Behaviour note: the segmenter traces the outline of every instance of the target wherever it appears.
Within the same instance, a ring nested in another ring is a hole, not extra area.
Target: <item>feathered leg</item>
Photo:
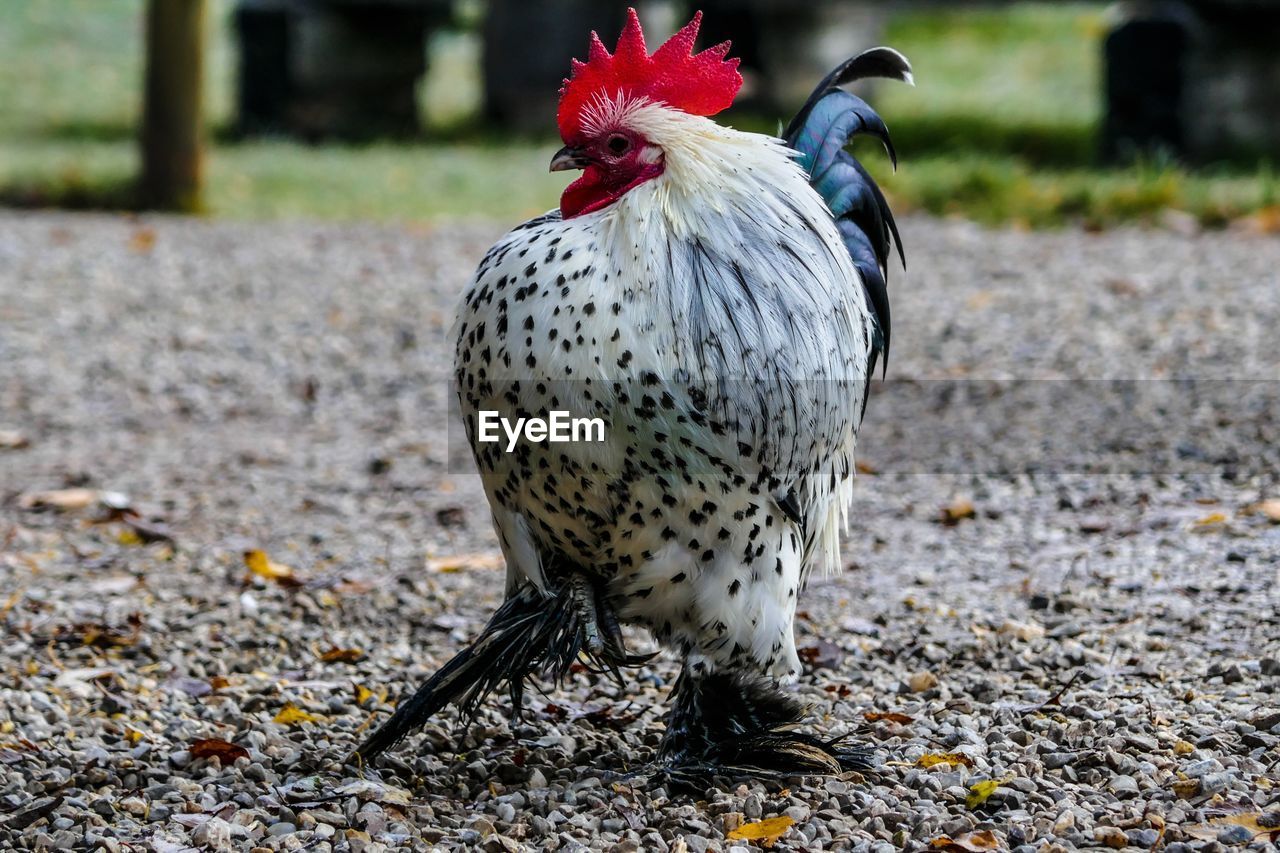
[[[737,672],[719,672],[697,675],[686,668],[677,679],[659,758],[666,766],[666,773],[677,781],[693,783],[717,773],[784,776],[839,773],[845,770],[868,769],[874,766],[871,751],[843,746],[840,738],[829,740],[791,730],[804,716],[804,707],[763,677]]]
[[[518,718],[523,710],[523,683],[530,674],[540,674],[558,682],[564,678],[580,655],[592,668],[619,676],[619,666],[638,665],[651,657],[627,655],[616,618],[592,579],[575,571],[546,594],[526,584],[505,600],[477,638],[418,688],[347,760],[353,763],[367,762],[392,747],[450,703],[457,704],[467,720],[473,719],[484,699],[505,682],[511,698],[513,717]]]

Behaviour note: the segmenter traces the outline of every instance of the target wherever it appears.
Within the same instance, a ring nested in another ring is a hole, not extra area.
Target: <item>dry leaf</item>
[[[964,834],[953,839],[944,835],[929,842],[931,849],[947,851],[957,851],[961,853],[972,853],[978,851],[994,850],[999,848],[999,841],[991,830],[981,830]]]
[[[188,749],[193,758],[201,758],[218,757],[224,767],[232,764],[237,759],[242,757],[249,758],[249,752],[245,747],[217,738],[195,740]]]
[[[209,679],[209,685],[213,691],[224,689],[230,686],[230,680],[224,676],[214,676]]]
[[[1228,518],[1226,514],[1222,512],[1213,512],[1195,521],[1194,526],[1198,528],[1210,527],[1223,524],[1227,522]]]
[[[49,508],[65,511],[81,509],[94,505],[98,500],[100,494],[96,490],[84,488],[70,488],[66,489],[27,493],[21,496],[18,501],[19,507],[25,509],[42,509]]]
[[[988,780],[971,785],[966,800],[966,806],[971,810],[976,809],[988,800],[1001,785],[1001,780]]]
[[[970,768],[974,765],[973,759],[966,755],[959,753],[927,753],[916,759],[916,765],[922,768],[928,768],[939,764],[958,765]]]
[[[726,835],[729,840],[743,840],[756,841],[763,847],[768,848],[773,846],[790,828],[795,823],[792,818],[785,816],[781,816],[744,824]]]
[[[869,722],[877,722],[883,720],[901,724],[906,724],[914,722],[913,718],[905,714],[894,712],[871,711],[863,713],[864,719]]]
[[[274,723],[286,725],[297,725],[306,722],[311,722],[315,723],[324,722],[324,718],[299,708],[292,703],[287,703],[273,718]]]
[[[825,639],[817,639],[812,644],[797,649],[797,654],[801,661],[811,669],[825,668],[833,671],[838,669],[843,660],[845,653],[841,647]]]
[[[1232,826],[1241,826],[1253,833],[1255,840],[1260,836],[1269,834],[1275,837],[1280,837],[1280,826],[1265,826],[1260,823],[1261,813],[1257,812],[1245,812],[1213,819],[1201,824],[1185,828],[1188,834],[1198,839],[1205,840],[1216,840],[1219,834],[1226,828]]]
[[[966,519],[976,518],[976,510],[972,502],[964,498],[958,498],[942,508],[940,512],[939,521],[946,525],[953,526]]]
[[[153,249],[156,242],[156,233],[154,229],[149,227],[139,227],[132,234],[129,241],[129,247],[132,251],[143,254],[148,253]]]
[[[361,659],[364,655],[363,650],[356,648],[340,648],[334,647],[319,655],[319,660],[326,663],[341,662],[353,663]]]
[[[447,573],[453,573],[468,569],[497,569],[505,567],[505,561],[500,551],[490,551],[465,554],[431,557],[426,560],[426,567],[428,571]]]
[[[363,685],[355,684],[354,687],[355,698],[357,706],[364,706],[367,701],[375,696],[374,692]]]
[[[244,552],[244,561],[247,568],[254,574],[267,579],[272,580],[284,586],[295,587],[302,584],[291,567],[271,560],[264,551],[257,549]]]

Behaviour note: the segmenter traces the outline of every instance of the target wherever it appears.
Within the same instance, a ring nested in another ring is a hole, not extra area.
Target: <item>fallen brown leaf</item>
[[[319,655],[320,662],[329,663],[340,662],[353,663],[359,661],[364,655],[363,650],[356,648],[343,648],[333,647]]]
[[[900,724],[908,724],[914,722],[914,719],[908,715],[897,712],[870,711],[864,713],[864,719],[869,722],[888,721]]]
[[[956,853],[974,853],[978,851],[994,850],[999,848],[999,841],[991,830],[981,830],[967,833],[953,839],[947,836],[943,836],[933,839],[930,843],[930,849],[946,851],[956,851]]]
[[[375,697],[375,693],[363,684],[354,684],[356,692],[356,705],[364,707],[366,702]]]
[[[257,549],[244,552],[244,561],[247,568],[254,574],[273,581],[287,587],[294,587],[301,586],[302,582],[291,567],[271,560],[264,551]]]
[[[839,646],[825,639],[818,639],[811,644],[798,649],[797,653],[802,662],[812,669],[822,669],[837,670],[843,660],[845,653]]]
[[[1217,836],[1226,828],[1232,826],[1240,826],[1253,833],[1255,840],[1265,835],[1270,836],[1272,840],[1280,840],[1280,826],[1264,826],[1259,820],[1264,816],[1258,812],[1242,812],[1213,819],[1201,824],[1185,828],[1186,833],[1198,839],[1205,840],[1216,840]]]
[[[306,722],[318,723],[325,721],[322,716],[311,713],[299,708],[292,703],[287,703],[273,718],[273,722],[285,725],[299,725]]]
[[[786,815],[744,824],[725,835],[728,840],[744,840],[755,841],[766,849],[772,847],[794,824],[794,820]]]
[[[242,757],[249,758],[249,752],[245,747],[217,738],[195,740],[188,749],[193,758],[201,758],[218,757],[224,766],[230,765],[237,759]]]

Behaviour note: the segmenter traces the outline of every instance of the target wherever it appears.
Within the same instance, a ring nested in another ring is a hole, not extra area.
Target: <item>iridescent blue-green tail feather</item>
[[[891,328],[887,281],[887,262],[894,245],[905,267],[905,257],[897,227],[886,199],[874,180],[845,148],[854,136],[867,135],[879,139],[896,169],[897,157],[884,121],[865,101],[839,88],[846,84],[866,77],[882,77],[912,83],[911,67],[903,55],[889,48],[876,47],[857,55],[827,74],[785,130],[782,137],[799,155],[798,161],[810,176],[810,183],[826,201],[833,214],[846,247],[861,277],[875,322],[869,377],[882,354],[887,362]]]

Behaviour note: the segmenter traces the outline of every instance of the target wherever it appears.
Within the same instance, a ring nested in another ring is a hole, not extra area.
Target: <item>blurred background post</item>
[[[202,210],[202,186],[204,178],[204,138],[203,99],[207,10],[205,0],[148,0],[146,13],[144,102],[141,137],[142,167],[139,189],[141,202],[145,207],[191,212]]]

